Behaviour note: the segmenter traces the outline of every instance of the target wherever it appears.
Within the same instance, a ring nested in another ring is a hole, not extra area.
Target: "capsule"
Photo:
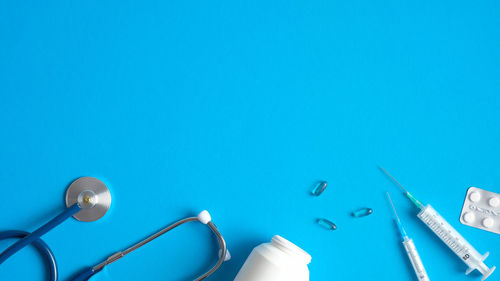
[[[311,193],[315,196],[320,196],[326,188],[328,184],[326,181],[320,181],[314,188]]]
[[[334,223],[329,220],[324,218],[319,218],[321,219],[317,219],[317,223],[324,228],[328,230],[336,230],[337,228],[337,227]]]
[[[357,210],[353,212],[352,211],[352,216],[355,217],[359,218],[360,217],[364,217],[369,215],[373,213],[373,210],[370,208],[362,208]]]

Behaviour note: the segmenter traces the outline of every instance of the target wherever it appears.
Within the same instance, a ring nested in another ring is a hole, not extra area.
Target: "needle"
[[[399,217],[398,216],[397,212],[395,208],[392,200],[388,192],[386,192],[391,205],[395,215],[398,221],[400,221]]]
[[[379,168],[384,171],[393,181],[407,193],[409,192],[392,176],[382,167]]]
[[[389,194],[389,192],[387,192],[387,196],[389,200],[395,215],[396,219],[396,223],[400,232],[401,238],[402,236],[403,241],[405,241],[409,238],[407,238],[407,234],[401,222],[394,205],[392,200]]]
[[[423,208],[423,204],[411,194],[393,177],[382,167],[379,168],[386,173],[397,185],[403,189],[406,195],[410,200],[413,203],[419,208],[421,209]],[[391,199],[391,203],[392,205],[392,201]]]

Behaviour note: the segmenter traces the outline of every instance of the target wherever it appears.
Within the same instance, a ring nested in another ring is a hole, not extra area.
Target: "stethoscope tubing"
[[[92,267],[88,267],[78,273],[75,277],[70,280],[73,281],[86,281],[91,277],[103,269],[98,270],[94,270],[94,268]]]
[[[187,217],[171,224],[133,245],[126,249],[115,253],[102,262],[92,267],[87,268],[78,274],[72,281],[84,281],[102,270],[106,266],[122,258],[126,255],[149,243],[164,234],[183,224],[195,221],[200,221],[198,217]],[[215,265],[208,271],[194,280],[199,281],[203,280],[214,273],[223,263],[227,254],[227,248],[226,243],[222,235],[216,226],[211,220],[206,224],[216,236],[221,252],[219,259]]]
[[[31,244],[41,253],[49,271],[49,280],[54,281],[58,280],[58,273],[56,260],[54,255],[50,248],[44,241],[40,239],[35,239]],[[0,240],[13,239],[15,238],[22,239],[28,236],[31,233],[24,231],[10,230],[6,231],[0,232]]]
[[[32,243],[36,240],[41,238],[45,234],[60,224],[67,219],[71,217],[79,211],[81,210],[77,203],[68,208],[60,214],[47,223],[25,237],[23,239],[19,240],[4,251],[0,255],[0,265],[14,254],[26,246]]]
[[[224,240],[222,235],[216,226],[213,222],[210,222],[207,224],[216,236],[221,250],[221,254],[218,261],[217,262],[210,270],[201,276],[196,279],[195,280],[195,281],[199,281],[204,279],[213,274],[222,264],[225,260],[227,253],[227,246],[225,240]]]
[[[31,244],[41,252],[46,260],[49,271],[49,276],[51,281],[57,281],[58,277],[58,270],[56,261],[54,255],[47,244],[40,238],[45,234],[81,210],[77,203],[69,207],[60,214],[47,223],[31,233],[23,231],[12,230],[0,232],[0,240],[15,238],[21,238],[16,242],[0,254],[0,265],[11,256],[26,246]],[[71,280],[74,281],[86,281],[95,274],[99,272],[107,265],[116,261],[131,252],[143,246],[171,230],[185,223],[195,221],[199,221],[207,225],[216,236],[221,252],[219,259],[215,265],[206,273],[195,279],[195,281],[203,280],[215,272],[223,263],[227,254],[227,247],[223,237],[214,223],[210,221],[204,222],[197,217],[189,217],[178,221],[164,228],[143,240],[137,243],[123,251],[117,252],[104,261],[92,267],[89,267],[80,272]]]
[[[0,265],[17,252],[28,245],[33,244],[45,257],[48,263],[50,278],[51,281],[56,281],[58,274],[57,265],[53,254],[49,247],[40,237],[45,234],[81,210],[77,203],[67,208],[60,214],[36,230],[31,233],[22,231],[15,231],[17,230],[0,232],[0,240],[11,238],[22,238],[0,253]]]

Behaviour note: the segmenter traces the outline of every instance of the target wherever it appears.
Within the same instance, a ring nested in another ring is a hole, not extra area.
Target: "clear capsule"
[[[352,211],[352,216],[355,217],[364,217],[369,215],[373,213],[373,210],[370,208],[362,208],[357,210],[353,212]]]
[[[329,220],[324,218],[319,218],[321,219],[317,219],[317,223],[324,228],[328,230],[336,230],[337,228],[337,227],[334,223]]]
[[[328,184],[326,181],[320,181],[314,188],[311,193],[315,196],[320,196],[326,188]]]

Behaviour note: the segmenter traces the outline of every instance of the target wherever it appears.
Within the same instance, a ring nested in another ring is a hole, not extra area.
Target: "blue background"
[[[0,229],[32,230],[63,210],[65,188],[79,176],[95,176],[105,181],[113,193],[112,210],[100,222],[84,223],[71,219],[44,237],[58,257],[62,281],[84,266],[91,265],[177,219],[208,209],[225,236],[233,257],[210,280],[232,281],[253,247],[280,233],[312,254],[311,280],[412,280],[413,274],[402,250],[384,192],[390,191],[407,229],[413,237],[432,280],[479,280],[478,274],[466,278],[465,267],[415,216],[416,210],[377,166],[383,165],[414,194],[440,211],[481,253],[492,251],[486,265],[500,265],[500,236],[459,224],[458,220],[467,187],[476,186],[500,193],[500,110],[500,5],[498,1],[343,1],[1,1],[0,6]],[[208,269],[216,259],[216,243],[204,225],[192,224],[178,229],[116,263],[94,280],[187,280]],[[35,250],[26,248],[0,267],[0,280],[45,280],[43,264]],[[329,187],[321,197],[313,198],[309,193],[316,180],[328,180]],[[326,217],[338,224],[338,231],[328,232],[315,224],[317,217]],[[367,206],[374,209],[374,215],[359,219],[350,218],[350,211]],[[13,241],[2,241],[0,248],[5,248]],[[490,280],[500,280],[498,271]]]

